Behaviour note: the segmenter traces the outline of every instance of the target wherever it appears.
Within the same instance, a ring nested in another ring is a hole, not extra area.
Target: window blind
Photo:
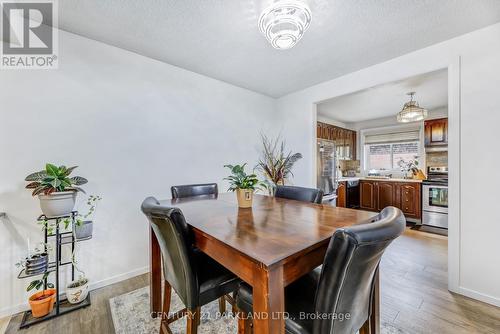
[[[365,144],[374,144],[393,143],[402,142],[415,141],[419,141],[420,137],[420,130],[410,130],[412,131],[397,132],[378,134],[369,134],[365,135]]]

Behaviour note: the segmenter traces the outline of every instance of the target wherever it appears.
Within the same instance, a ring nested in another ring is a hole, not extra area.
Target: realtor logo
[[[50,0],[11,1],[1,0],[0,2],[2,14],[2,43],[0,68],[5,69],[52,69],[57,68],[58,63],[57,50],[57,20],[56,3]]]

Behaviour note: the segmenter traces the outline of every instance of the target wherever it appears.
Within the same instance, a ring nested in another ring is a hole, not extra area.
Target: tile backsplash
[[[339,160],[339,163],[340,169],[342,172],[343,176],[346,176],[348,170],[349,171],[355,171],[355,173],[359,173],[360,171],[360,161],[358,160]]]
[[[426,167],[433,166],[448,166],[448,152],[428,152],[426,155]]]

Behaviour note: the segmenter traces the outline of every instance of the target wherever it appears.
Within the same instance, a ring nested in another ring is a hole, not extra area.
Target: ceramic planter
[[[26,258],[26,263],[25,270],[26,274],[31,275],[39,274],[43,273],[47,270],[48,266],[48,254],[46,253],[41,253],[39,254],[35,254],[30,257],[31,258]]]
[[[84,278],[85,279],[81,279],[70,282],[67,286],[66,291],[66,297],[69,303],[74,304],[80,303],[81,302],[86,299],[89,291],[89,283],[88,279]]]
[[[45,316],[50,313],[53,309],[56,297],[56,289],[46,289],[48,290],[41,291],[34,294],[29,298],[29,302],[32,312],[32,316],[36,318]]]
[[[39,195],[40,205],[42,212],[47,218],[52,218],[64,216],[71,214],[74,208],[76,200],[77,192],[73,191],[66,191],[64,192],[56,192],[49,195],[41,194]]]
[[[236,193],[238,202],[238,206],[241,208],[248,208],[252,206],[253,194],[253,190],[251,189],[236,189]]]
[[[88,238],[92,236],[93,228],[93,221],[82,221],[81,225],[75,224],[75,235],[76,239],[84,239]]]

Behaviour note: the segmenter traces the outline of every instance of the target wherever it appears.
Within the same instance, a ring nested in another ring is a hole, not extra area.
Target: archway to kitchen
[[[420,283],[427,281],[422,287],[439,294],[447,291],[459,292],[459,228],[460,224],[459,179],[459,125],[460,121],[459,104],[459,58],[447,67],[355,90],[317,101],[313,106],[313,143],[312,154],[314,182],[320,187],[325,188],[325,173],[331,173],[325,166],[333,165],[337,168],[333,175],[344,173],[340,188],[333,191],[335,195],[341,195],[336,204],[377,211],[379,207],[389,203],[407,211],[420,210],[405,213],[409,218],[408,230],[405,234],[405,239],[394,248],[400,255],[394,259],[394,251],[382,265],[390,279],[382,280],[382,289],[389,292],[385,297],[391,304],[391,287],[399,290],[396,295],[401,296],[401,285],[418,289]],[[406,160],[411,159],[412,154],[418,155],[418,167],[430,178],[448,179],[449,191],[443,180],[434,184],[429,182],[410,184],[414,180],[402,180],[366,179],[364,189],[374,190],[373,185],[379,186],[382,190],[380,203],[360,203],[368,198],[377,198],[378,193],[363,197],[363,189],[358,177],[366,177],[371,169],[380,169],[375,174],[393,174],[392,178],[403,178],[397,162],[401,159]],[[447,138],[441,138],[449,145],[426,145],[426,140],[436,141],[441,134],[436,128],[434,135],[425,132],[425,122],[397,123],[396,115],[411,98],[406,93],[415,91],[414,99],[423,107],[429,110],[427,120],[432,129],[432,119],[447,119]],[[416,207],[403,207],[405,199],[399,187],[407,183],[421,189],[414,198],[422,202]],[[324,154],[333,150],[327,145],[333,145],[337,160],[332,163],[325,162]],[[408,291],[406,297],[416,303],[427,303],[421,296]],[[388,192],[393,192],[394,198],[387,197]],[[425,256],[431,261],[418,261]],[[399,312],[399,310],[388,311],[386,302],[386,312]],[[352,199],[358,197],[358,202],[352,203]],[[396,182],[396,187],[388,182]],[[333,135],[340,136],[338,141]]]

